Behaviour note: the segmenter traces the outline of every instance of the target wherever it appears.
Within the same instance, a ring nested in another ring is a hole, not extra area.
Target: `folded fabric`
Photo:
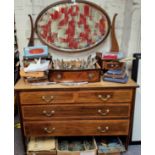
[[[24,72],[33,72],[40,71],[44,71],[48,70],[49,65],[50,61],[45,61],[44,63],[40,63],[40,59],[36,64],[29,64],[29,66],[25,68],[24,67]]]
[[[112,78],[104,77],[103,80],[106,81],[120,83],[127,83],[128,81],[128,76],[126,74],[125,78],[121,79]]]

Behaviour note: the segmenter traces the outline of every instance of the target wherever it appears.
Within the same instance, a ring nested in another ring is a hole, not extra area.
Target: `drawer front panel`
[[[34,136],[78,136],[86,136],[105,135],[128,135],[129,123],[129,121],[127,120],[103,120],[105,121],[99,120],[86,120],[84,121],[77,120],[73,121],[40,121],[24,122],[24,130],[25,136],[29,136],[27,137]]]
[[[80,103],[116,103],[131,102],[132,100],[132,89],[118,89],[120,90],[113,89],[109,89],[107,90],[101,91],[97,90],[89,91],[72,91],[68,92],[60,91],[39,91],[25,92],[21,92],[20,95],[20,103],[23,104],[45,104],[64,103],[75,103],[73,102]]]
[[[102,105],[94,104],[96,105],[91,105],[87,104],[89,105],[73,105],[75,106],[67,105],[62,105],[64,106],[58,105],[53,105],[47,106],[49,105],[43,106],[44,105],[32,106],[22,106],[22,111],[23,119],[28,120],[53,120],[58,119],[62,120],[67,119],[94,119],[113,118],[128,118],[130,115],[130,105],[125,105],[121,104],[117,105]]]
[[[112,90],[96,91],[82,91],[78,93],[77,103],[78,102],[86,102],[90,103],[93,102],[103,103],[122,102],[131,102],[132,100],[132,90],[130,89],[121,89],[116,90],[110,89]]]
[[[60,92],[52,91],[35,91],[37,92],[33,91],[35,92],[21,92],[20,95],[20,103],[23,104],[44,104],[61,103],[73,103],[74,101],[74,94],[71,92],[62,92],[58,91]]]

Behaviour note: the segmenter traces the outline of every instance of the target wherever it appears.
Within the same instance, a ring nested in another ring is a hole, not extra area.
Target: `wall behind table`
[[[116,21],[116,33],[118,41],[120,46],[120,50],[125,52],[126,55],[131,55],[132,53],[140,51],[140,32],[138,31],[140,27],[140,0],[88,0],[95,3],[101,6],[107,12],[110,17],[111,21],[114,14],[118,12],[118,15]],[[17,31],[17,36],[19,48],[19,51],[22,51],[24,47],[26,47],[28,43],[28,39],[30,35],[30,23],[29,19],[28,14],[32,14],[34,22],[36,18],[40,11],[50,4],[55,2],[58,0],[15,0],[15,16]],[[69,54],[56,51],[55,51],[51,49],[49,50],[51,54],[52,54],[54,58],[58,58],[69,59],[78,58],[82,57],[83,58],[87,57],[90,53],[93,54],[98,51],[102,52],[109,51],[111,46],[110,38],[110,34],[109,36],[105,42],[103,43],[98,47],[93,49],[88,52],[84,52],[76,54]],[[35,44],[41,44],[41,43],[35,34]]]

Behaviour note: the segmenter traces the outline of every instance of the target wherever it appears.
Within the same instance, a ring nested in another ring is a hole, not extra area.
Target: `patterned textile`
[[[66,49],[82,49],[90,46],[90,47],[94,45],[103,39],[107,33],[108,30],[107,17],[102,13],[98,10],[91,6],[87,4],[81,3],[66,3],[64,4],[60,4],[53,7],[49,9],[45,12],[43,14],[39,19],[37,23],[37,28],[38,34],[44,42],[45,42],[50,45],[61,48]]]

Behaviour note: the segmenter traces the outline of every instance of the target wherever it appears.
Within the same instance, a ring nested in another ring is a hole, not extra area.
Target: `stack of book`
[[[24,50],[23,59],[23,63],[24,69],[23,67],[20,71],[20,76],[24,78],[26,81],[31,83],[36,82],[40,82],[47,81],[48,77],[47,75],[49,67],[51,61],[51,57],[48,53],[48,49],[47,46],[34,46],[32,47],[26,47]]]
[[[125,68],[124,69],[112,70],[108,70],[104,75],[103,80],[106,81],[114,82],[123,83],[127,83],[128,79],[128,78]]]
[[[126,71],[125,62],[120,61],[123,60],[125,58],[123,52],[108,52],[110,53],[106,53],[102,55],[102,59],[104,60],[103,64],[104,62],[104,69],[108,69],[107,70],[104,74],[103,79],[105,81],[115,82],[122,83],[127,83],[128,79],[128,77]]]

